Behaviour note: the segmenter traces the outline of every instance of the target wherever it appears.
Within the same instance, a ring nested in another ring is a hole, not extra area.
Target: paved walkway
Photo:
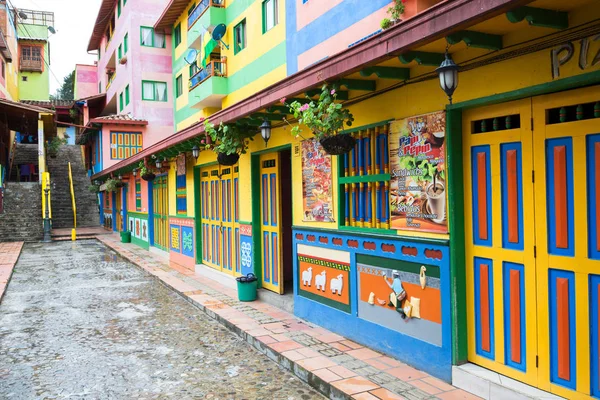
[[[14,266],[18,259],[24,242],[10,242],[8,243],[0,243],[0,302],[2,299],[6,288],[12,276]]]
[[[308,400],[324,398],[308,385],[252,348],[246,342],[182,298],[173,291],[96,240],[82,240],[74,242],[29,243],[24,246],[5,296],[0,305],[0,399],[174,399],[178,400],[197,399],[229,400],[254,399]]]
[[[359,400],[408,399],[412,400],[429,399],[474,399],[478,398],[412,367],[348,340],[341,336],[303,321],[286,312],[260,301],[245,303],[237,301],[237,292],[220,284],[174,264],[169,264],[164,258],[142,249],[135,245],[121,243],[117,234],[100,236],[97,239],[114,249],[122,256],[150,273],[247,341],[259,350],[331,399],[353,398]]]

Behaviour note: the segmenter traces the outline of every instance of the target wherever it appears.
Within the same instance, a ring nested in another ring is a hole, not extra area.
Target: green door
[[[153,207],[154,229],[154,246],[163,250],[168,250],[168,182],[166,174],[156,178],[153,184]]]

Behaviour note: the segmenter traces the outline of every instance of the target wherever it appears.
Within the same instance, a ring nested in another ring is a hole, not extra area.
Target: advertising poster
[[[302,171],[303,193],[303,221],[310,222],[334,222],[333,209],[333,197],[331,163],[331,157],[323,149],[317,140],[311,139],[302,142]]]
[[[391,180],[390,190],[391,229],[410,230],[426,232],[448,233],[446,194],[445,145],[445,112],[441,111],[433,113],[417,116],[391,122],[389,138]]]

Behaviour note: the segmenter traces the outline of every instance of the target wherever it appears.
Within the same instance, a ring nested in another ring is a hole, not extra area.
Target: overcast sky
[[[56,34],[51,36],[50,41],[51,51],[50,93],[54,94],[66,75],[72,71],[77,63],[84,64],[92,64],[98,57],[87,54],[87,47],[100,4],[102,0],[9,0],[15,7],[36,10],[54,12]]]

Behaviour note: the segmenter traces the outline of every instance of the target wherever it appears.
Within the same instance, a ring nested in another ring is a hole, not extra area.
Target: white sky
[[[72,71],[77,63],[84,64],[92,64],[98,56],[87,54],[87,47],[100,5],[101,0],[9,0],[15,7],[36,10],[54,12],[56,34],[51,36],[50,41],[51,53],[50,70],[50,94],[54,94],[66,75]]]

